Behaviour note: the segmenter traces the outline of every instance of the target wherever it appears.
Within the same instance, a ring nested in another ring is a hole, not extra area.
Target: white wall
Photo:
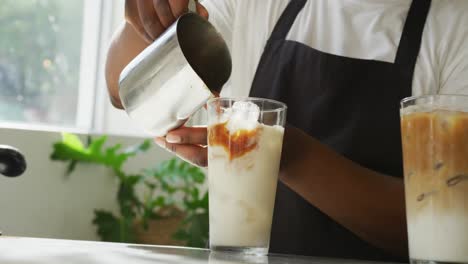
[[[117,185],[111,173],[104,168],[91,165],[78,165],[77,170],[66,180],[64,174],[66,164],[59,162],[53,162],[49,159],[52,149],[52,143],[60,139],[60,134],[56,132],[33,131],[9,129],[0,129],[0,144],[11,145],[20,149],[26,157],[28,165],[27,173],[17,178],[7,178],[0,175],[0,229],[5,235],[88,240],[98,240],[92,221],[94,208],[99,208],[115,210],[116,206],[115,198]],[[154,165],[163,160],[168,159],[172,156],[154,145],[148,153],[136,157],[129,161],[126,169],[135,172],[142,168]],[[125,146],[141,142],[142,139],[123,137],[112,137],[108,143],[121,143]]]

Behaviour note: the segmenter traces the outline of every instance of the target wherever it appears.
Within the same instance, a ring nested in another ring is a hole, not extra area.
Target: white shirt
[[[288,39],[300,42],[315,49],[335,55],[363,59],[394,62],[403,28],[412,0],[308,0],[304,8],[298,16],[288,35]],[[433,0],[423,34],[420,53],[415,68],[413,80],[413,95],[442,93],[449,94],[468,94],[468,0]],[[228,43],[233,61],[233,68],[231,78],[221,94],[224,96],[247,96],[249,92],[263,49],[277,21],[290,0],[205,0],[203,3],[208,10],[211,21]]]

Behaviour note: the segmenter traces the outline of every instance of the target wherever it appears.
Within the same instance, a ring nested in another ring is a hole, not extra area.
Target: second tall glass
[[[454,263],[468,263],[468,96],[436,95],[410,98],[406,99],[402,102],[401,119],[405,180],[406,204],[409,242],[409,247],[411,262],[415,264]]]

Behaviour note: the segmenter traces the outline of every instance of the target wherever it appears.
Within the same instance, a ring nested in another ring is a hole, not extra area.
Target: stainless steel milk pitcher
[[[135,58],[129,64],[120,74],[119,89],[120,97],[127,114],[153,136],[163,136],[169,131],[180,126],[212,97],[214,92],[219,92],[231,75],[232,62],[228,48],[223,38],[211,24],[204,18],[193,12],[189,12],[183,15],[156,40]]]

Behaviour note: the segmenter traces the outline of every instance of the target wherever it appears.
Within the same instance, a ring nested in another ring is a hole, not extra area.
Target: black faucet
[[[9,177],[15,177],[19,176],[25,172],[26,168],[26,162],[24,157],[22,153],[17,149],[10,146],[0,145],[0,174]]]

